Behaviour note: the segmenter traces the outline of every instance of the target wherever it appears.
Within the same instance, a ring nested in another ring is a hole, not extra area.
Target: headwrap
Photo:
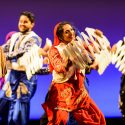
[[[54,28],[54,46],[55,46],[59,45],[60,41],[57,35],[56,36],[57,29],[60,23],[56,24],[56,26]]]
[[[54,42],[53,46],[55,46],[59,45],[60,41],[57,35],[56,36],[57,29],[60,23],[56,24],[56,26],[54,28]],[[49,68],[51,73],[53,70],[53,65],[52,67],[51,63],[49,63]]]

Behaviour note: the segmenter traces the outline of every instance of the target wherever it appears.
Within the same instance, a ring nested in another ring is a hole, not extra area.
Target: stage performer
[[[86,89],[85,90],[85,85],[83,84],[85,79],[85,72],[84,72],[77,68],[75,66],[70,59],[65,56],[62,50],[64,49],[67,44],[73,41],[75,41],[76,35],[74,27],[71,23],[67,22],[60,22],[55,26],[54,31],[54,44],[51,48],[48,55],[50,64],[49,63],[51,72],[52,70],[53,79],[52,77],[52,82],[49,89],[48,96],[46,100],[42,105],[47,115],[48,119],[48,125],[66,125],[68,120],[68,116],[70,112],[79,125],[106,125],[105,119],[104,116],[100,110],[96,105],[89,95]],[[90,68],[95,69],[97,69],[98,65],[95,61],[90,66]]]

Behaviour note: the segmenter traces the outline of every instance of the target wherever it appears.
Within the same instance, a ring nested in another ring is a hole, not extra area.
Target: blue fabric
[[[30,100],[33,96],[35,93],[37,85],[37,75],[33,75],[30,80],[28,80],[25,72],[21,71],[11,70],[3,87],[9,84],[9,86],[11,89],[9,91],[10,96],[7,96],[5,91],[1,89],[0,92],[0,114],[2,118],[3,122],[4,125],[27,125],[28,123],[29,116],[30,104]],[[39,41],[38,36],[34,36],[30,37],[33,38],[31,42],[30,39],[24,43],[23,44],[25,45],[21,45],[24,47],[19,46],[18,50],[20,53],[20,49],[22,50],[26,50],[26,44],[30,43],[31,44],[30,48],[31,46],[32,48],[32,43],[34,43],[40,46],[41,45],[41,41]],[[16,57],[11,60],[12,62],[16,62],[17,61],[17,57]],[[19,38],[18,38],[15,40],[15,44],[17,43]],[[15,46],[14,44],[13,47],[12,54],[14,51],[13,52]],[[23,34],[21,35],[26,35],[24,34]],[[19,90],[19,92],[16,91]],[[21,89],[22,86],[22,91]],[[24,90],[25,89],[27,90]],[[24,91],[26,92],[23,92]]]
[[[77,121],[74,119],[72,114],[70,112],[69,114],[69,119],[67,125],[78,125]]]
[[[30,80],[28,80],[26,75],[25,72],[21,71],[11,70],[10,74],[7,80],[11,83],[10,84],[12,91],[12,97],[10,98],[4,96],[3,98],[5,98],[9,100],[13,100],[17,98],[16,91],[18,87],[20,82],[24,83],[28,89],[29,93],[25,95],[22,94],[20,98],[20,100],[24,102],[28,102],[34,94],[36,90],[36,87],[37,83],[36,85],[37,81],[37,75],[33,75]],[[3,91],[0,91],[0,96],[2,92]]]
[[[14,101],[9,102],[12,103],[10,105],[8,119],[8,125],[27,125],[28,124],[29,116],[29,110],[30,108],[29,103],[21,102],[21,101],[17,99],[14,103]]]
[[[6,117],[7,115],[6,113],[6,115],[2,115],[3,111],[3,109],[10,112],[8,112],[8,118],[6,120],[8,119],[8,123],[5,124],[7,125],[27,125],[28,119],[29,119],[29,115],[30,105],[29,106],[30,100],[34,94],[36,90],[37,75],[36,77],[36,75],[32,76],[32,77],[29,81],[27,78],[25,72],[19,71],[11,70],[10,74],[7,80],[11,83],[10,84],[12,91],[12,96],[10,98],[5,96],[5,91],[1,90],[0,93],[0,113],[2,117]],[[20,98],[18,100],[16,92],[20,82],[24,83],[28,90],[28,94],[21,94]],[[6,104],[9,103],[9,104],[7,107]],[[5,123],[5,121],[3,122]]]

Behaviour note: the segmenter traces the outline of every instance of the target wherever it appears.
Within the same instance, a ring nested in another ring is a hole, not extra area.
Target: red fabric
[[[76,70],[77,71],[73,73],[75,74],[67,81],[62,83],[56,83],[52,82],[48,93],[48,97],[45,103],[42,105],[48,117],[48,125],[66,125],[68,117],[68,113],[70,110],[71,114],[72,112],[75,119],[76,119],[79,125],[106,125],[105,119],[103,115],[96,105],[90,97],[87,92],[84,85],[84,77],[80,72]],[[62,71],[62,68],[61,63],[63,62],[59,54],[55,53],[58,54],[54,57],[53,55],[50,59],[50,70],[52,71],[54,68],[58,72],[59,70]],[[59,24],[58,23],[55,27],[54,32],[54,46],[59,44],[59,40],[57,36],[56,35],[56,31]],[[55,55],[54,54],[56,50],[52,49],[54,50],[49,52],[49,57],[51,54]],[[69,68],[68,66],[67,69]],[[77,79],[74,78],[76,77]]]
[[[52,110],[47,107],[46,106],[45,104],[41,106],[43,106],[43,107],[46,111],[48,118],[49,123],[46,125],[66,125],[66,124],[68,120],[68,115],[67,111],[59,110]],[[55,114],[56,118],[53,118]]]
[[[90,51],[87,45],[85,43],[84,47],[86,50],[90,52]],[[90,46],[94,47],[94,44],[92,43],[90,43]]]
[[[0,77],[0,88],[1,90],[3,85],[5,80],[3,76],[1,79]]]
[[[79,125],[84,125],[82,124],[89,125],[106,125],[105,119],[103,115],[99,109],[93,101],[89,96],[88,93],[86,96],[82,96],[82,98],[77,102],[79,97],[81,96],[81,90],[85,90],[83,82],[84,78],[80,73],[77,73],[78,80],[74,80],[74,76],[68,81],[64,83],[57,83],[59,84],[54,83],[53,82],[49,92],[49,97],[47,101],[43,105],[44,108],[48,116],[49,123],[47,124],[50,125],[60,125],[63,121],[63,125],[66,125],[65,120],[68,119],[68,112],[64,111],[66,110],[70,110],[74,117],[77,121]],[[57,107],[65,110],[61,110],[53,109]],[[71,88],[71,91],[68,90],[68,88]],[[71,100],[69,101],[68,102],[68,97]],[[64,96],[61,95],[64,94]],[[57,117],[58,116],[60,117]]]
[[[55,46],[59,45],[60,42],[56,34],[57,30],[58,27],[60,23],[59,23],[55,26],[54,31],[54,46]]]
[[[54,45],[50,50],[49,52],[49,56],[50,64],[52,69],[50,70],[54,70],[53,69],[57,72],[66,72],[65,67],[64,63],[65,64],[66,63],[64,59],[63,61],[63,59],[60,55],[57,49],[56,47],[55,49]]]
[[[54,43],[52,47],[55,46],[59,45],[60,42],[56,34],[57,30],[58,27],[60,23],[58,23],[54,28]],[[53,70],[53,67],[51,63],[49,65],[50,72],[54,71]]]
[[[88,102],[89,102],[89,106],[84,110],[83,109],[79,110],[77,110],[74,112],[73,113],[74,118],[76,119],[79,124],[80,125],[84,125],[82,124],[87,125],[106,125],[106,123],[105,119],[103,115],[92,99],[89,97]]]

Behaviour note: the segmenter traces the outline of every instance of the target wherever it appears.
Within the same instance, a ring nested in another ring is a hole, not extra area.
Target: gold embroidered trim
[[[72,94],[72,91],[70,87],[67,88],[61,92],[61,97],[66,98],[66,104],[69,105],[70,103],[71,98]]]
[[[26,85],[23,83],[21,81],[17,89],[17,98],[20,98],[21,96],[21,94],[28,94],[28,90]]]
[[[57,108],[53,108],[57,110],[59,109],[65,111],[71,112],[72,110],[65,108],[55,107]]]
[[[12,91],[10,85],[10,83],[9,82],[5,83],[5,84],[3,88],[4,91],[5,89],[5,93],[6,97],[11,97],[12,95]]]
[[[79,104],[82,99],[83,98],[89,93],[85,90],[84,89],[78,98],[77,97],[76,103]]]

